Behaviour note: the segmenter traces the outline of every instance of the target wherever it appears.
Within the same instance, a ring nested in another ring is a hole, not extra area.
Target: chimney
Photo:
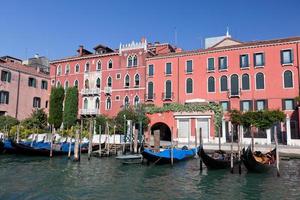
[[[79,56],[83,56],[83,50],[84,46],[82,45],[80,45],[78,51],[79,55],[78,53]]]
[[[183,51],[183,49],[181,48],[176,48],[175,51],[177,53],[179,53]]]
[[[146,38],[144,37],[141,38],[141,43],[145,43],[146,42]]]

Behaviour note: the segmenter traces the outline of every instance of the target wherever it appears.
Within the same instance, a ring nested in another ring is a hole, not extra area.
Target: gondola
[[[221,150],[215,151],[215,154],[214,152],[213,157],[206,154],[203,148],[204,147],[200,147],[197,153],[198,153],[198,155],[202,160],[208,169],[225,169],[230,168],[231,164],[231,159],[230,155],[226,154],[227,153]],[[236,159],[234,159],[234,162],[236,162]]]
[[[0,152],[1,154],[4,150],[4,144],[2,140],[0,140]]]
[[[145,158],[146,159],[148,163],[161,164],[170,164],[171,162],[171,149],[165,149],[159,152],[155,152],[151,149],[149,148],[145,148],[142,153],[144,159]],[[187,160],[187,159],[194,158],[194,157],[196,154],[197,149],[196,148],[192,149],[182,148],[183,149],[175,148],[173,150],[173,161],[174,163]]]
[[[275,167],[276,159],[276,148],[275,148],[271,151],[265,154],[260,153],[262,152],[256,151],[253,153],[250,146],[245,150],[244,148],[243,151],[241,158],[244,164],[248,171],[252,172],[256,172],[261,173],[269,171],[271,168]]]

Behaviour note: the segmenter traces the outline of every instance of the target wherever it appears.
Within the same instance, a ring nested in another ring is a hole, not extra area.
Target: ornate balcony
[[[100,113],[99,109],[80,109],[79,111],[80,115],[96,115],[100,114]]]
[[[172,92],[168,92],[170,93],[162,93],[162,100],[165,101],[172,101],[173,98],[174,100],[174,93]]]
[[[154,101],[155,99],[155,93],[152,94],[148,95],[150,94],[145,94],[145,101]]]
[[[240,98],[241,94],[241,89],[234,90],[230,89],[228,89],[227,96],[228,94],[228,98]]]
[[[100,95],[100,88],[85,88],[87,89],[82,89],[81,92],[82,95]]]

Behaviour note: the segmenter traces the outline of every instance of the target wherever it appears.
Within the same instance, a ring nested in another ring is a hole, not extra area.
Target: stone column
[[[267,143],[268,145],[271,144],[271,129],[267,129],[266,131],[267,137]]]
[[[286,118],[286,129],[287,141],[287,145],[291,145],[291,129],[290,122],[290,118],[287,113]]]
[[[222,119],[222,139],[225,144],[226,142],[226,122],[224,116]]]

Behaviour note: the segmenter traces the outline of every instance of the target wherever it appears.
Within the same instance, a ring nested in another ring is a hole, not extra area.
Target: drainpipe
[[[18,80],[17,95],[16,110],[15,114],[15,118],[18,119],[18,113],[19,103],[19,99],[20,85],[20,71],[18,71]]]
[[[179,66],[179,56],[177,59],[177,65],[178,71],[177,80],[178,78],[177,83],[177,103],[179,103],[179,95],[180,97],[179,92],[180,91],[179,86],[180,77],[179,73],[180,75],[179,71],[180,73],[179,69],[180,71]]]

